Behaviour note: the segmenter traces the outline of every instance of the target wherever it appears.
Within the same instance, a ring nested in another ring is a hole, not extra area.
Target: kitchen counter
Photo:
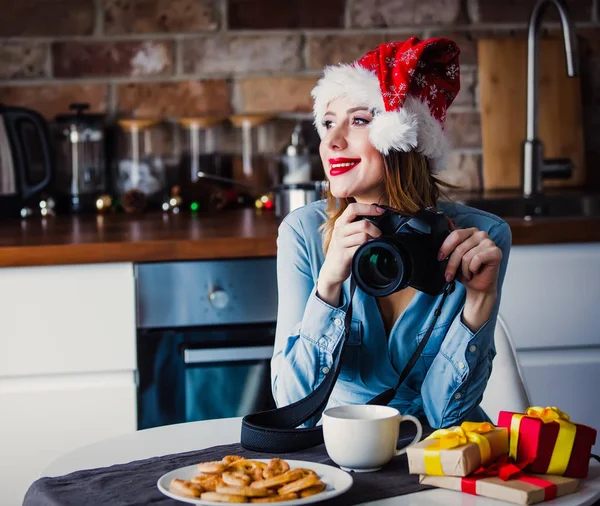
[[[274,256],[276,252],[276,240],[279,221],[272,212],[244,209],[227,211],[216,214],[200,214],[194,217],[186,213],[175,215],[159,213],[150,213],[138,216],[129,216],[121,214],[76,216],[33,217],[25,219],[0,222],[0,267],[83,264],[113,262],[142,262]],[[537,218],[530,221],[519,219],[506,219],[512,228],[514,245],[586,242],[600,242],[600,219],[588,218]]]

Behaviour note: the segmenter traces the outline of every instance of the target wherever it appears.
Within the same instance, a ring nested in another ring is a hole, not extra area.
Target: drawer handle
[[[238,347],[222,348],[200,349],[184,349],[184,360],[185,364],[198,364],[220,362],[240,362],[271,359],[273,352],[273,346],[257,346],[253,347]]]

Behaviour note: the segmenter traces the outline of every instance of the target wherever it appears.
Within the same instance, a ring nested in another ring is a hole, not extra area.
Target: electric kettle
[[[13,217],[18,216],[22,208],[29,203],[33,202],[36,197],[51,184],[54,171],[53,157],[48,124],[44,118],[37,112],[30,109],[18,107],[11,107],[0,104],[0,218]]]

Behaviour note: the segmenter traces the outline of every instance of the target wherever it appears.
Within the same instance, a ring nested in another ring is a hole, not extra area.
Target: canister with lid
[[[233,179],[241,183],[252,185],[258,189],[254,192],[250,191],[254,198],[271,189],[278,183],[277,155],[275,147],[275,124],[273,117],[265,115],[237,115],[229,118],[235,129],[235,148],[232,158]]]
[[[209,175],[214,175],[228,178],[232,178],[231,155],[224,153],[223,141],[225,122],[226,118],[218,117],[183,117],[178,120],[181,132],[182,146],[177,181],[180,188],[184,207],[188,207],[192,210],[208,210],[218,207],[222,199],[223,185],[215,183],[202,176]]]
[[[146,206],[159,207],[167,194],[165,165],[163,160],[154,147],[154,143],[158,134],[159,121],[154,119],[121,119],[118,123],[120,129],[118,143],[118,161],[116,179],[116,192],[124,209],[129,212],[142,211]]]

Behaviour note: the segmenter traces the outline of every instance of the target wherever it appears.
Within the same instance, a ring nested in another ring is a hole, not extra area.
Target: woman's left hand
[[[465,286],[469,292],[478,292],[482,294],[496,295],[500,264],[502,259],[502,252],[490,238],[487,233],[476,228],[454,229],[443,242],[438,256],[439,260],[449,257],[446,272],[446,280],[449,281],[455,278]]]

